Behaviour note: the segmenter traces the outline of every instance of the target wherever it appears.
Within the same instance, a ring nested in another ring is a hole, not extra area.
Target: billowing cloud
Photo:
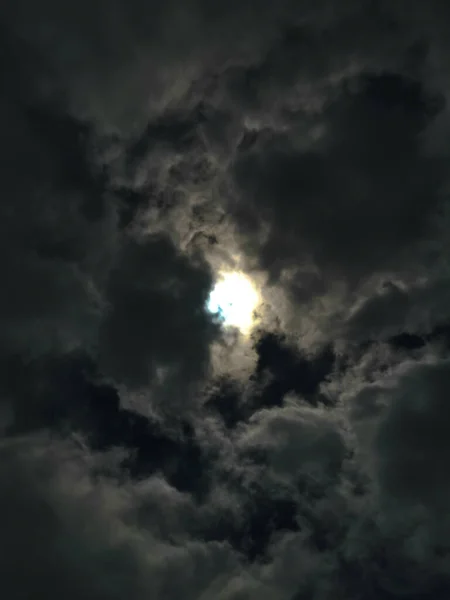
[[[448,599],[450,587],[448,439],[449,328],[448,213],[448,10],[445,3],[329,2],[157,2],[20,0],[0,8],[2,87],[0,97],[2,202],[0,208],[0,593],[6,598],[104,598],[213,600]],[[215,282],[223,271],[242,271],[258,289],[262,300],[254,328],[245,336],[216,322],[205,307]]]
[[[108,303],[101,329],[99,345],[99,361],[103,373],[120,384],[124,384],[131,388],[137,388],[148,385],[153,379],[162,381],[169,386],[172,380],[184,375],[184,383],[188,384],[190,379],[201,378],[208,369],[209,345],[215,337],[215,328],[205,309],[209,291],[212,284],[210,274],[205,267],[191,265],[188,260],[177,252],[169,240],[158,239],[125,243],[116,266],[112,269],[106,292],[106,298]]]

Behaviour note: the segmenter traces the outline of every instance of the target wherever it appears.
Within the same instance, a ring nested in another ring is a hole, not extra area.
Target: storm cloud
[[[449,296],[448,107],[450,11],[444,2],[297,2],[115,1],[67,2],[20,0],[0,8],[1,53],[0,238],[0,593],[6,598],[176,599],[209,600],[447,599],[450,592],[449,461]],[[206,309],[209,295],[223,269],[245,271],[262,297],[250,336],[231,331]]]

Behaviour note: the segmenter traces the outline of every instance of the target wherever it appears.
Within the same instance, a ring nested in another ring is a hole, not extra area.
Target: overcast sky
[[[450,597],[450,144],[450,3],[442,0],[12,0],[0,6],[0,278],[0,598],[10,600],[446,600]],[[206,309],[209,295],[223,271],[245,273],[261,295],[257,322],[248,336],[228,328]]]

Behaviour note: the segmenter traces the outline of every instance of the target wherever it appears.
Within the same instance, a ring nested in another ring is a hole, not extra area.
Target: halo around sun
[[[248,333],[254,324],[255,318],[255,311],[260,301],[260,297],[255,287],[249,278],[241,272],[235,271],[221,274],[210,294],[207,304],[207,309],[213,314],[217,315],[224,325],[234,327],[238,329],[243,333]]]

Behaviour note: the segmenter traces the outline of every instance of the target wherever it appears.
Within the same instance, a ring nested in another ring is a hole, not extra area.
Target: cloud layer
[[[0,412],[0,593],[6,598],[172,599],[205,600],[447,599],[450,591],[448,394],[449,390],[448,148],[449,10],[444,2],[281,2],[101,2],[18,1],[0,9],[2,86],[0,97],[2,202],[0,209]],[[209,294],[221,268],[241,268],[258,284],[264,302],[257,328],[248,340],[221,329],[205,308]]]

